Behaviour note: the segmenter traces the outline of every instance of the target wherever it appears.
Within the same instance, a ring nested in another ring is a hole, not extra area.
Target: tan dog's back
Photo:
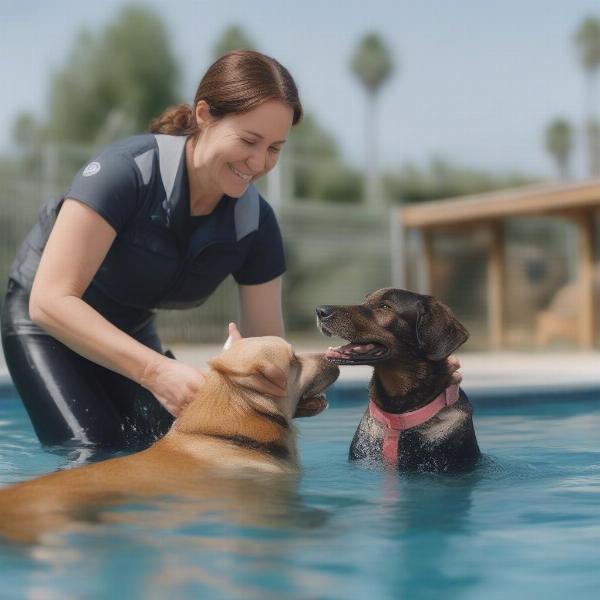
[[[95,520],[101,509],[136,499],[175,495],[182,498],[194,499],[216,497],[217,489],[207,483],[216,476],[234,477],[249,473],[281,476],[297,473],[295,433],[291,420],[302,388],[308,382],[286,386],[295,358],[288,343],[278,338],[257,338],[239,342],[215,361],[198,398],[187,407],[164,438],[142,452],[44,476],[0,490],[0,536],[19,542],[31,543],[47,532],[65,528],[90,518]],[[253,393],[254,377],[271,377],[276,385],[280,385],[284,375],[286,385],[280,400]],[[243,496],[248,496],[248,478],[242,486],[228,484],[227,489],[235,493],[244,488]],[[269,351],[270,361],[256,361],[265,354],[263,346]],[[309,383],[320,375],[318,369],[309,373]],[[323,386],[334,381],[330,373]]]

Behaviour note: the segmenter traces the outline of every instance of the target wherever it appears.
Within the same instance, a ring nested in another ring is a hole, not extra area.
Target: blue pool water
[[[62,536],[50,544],[25,550],[0,544],[0,598],[161,598],[342,599],[531,599],[598,598],[600,593],[600,401],[569,399],[548,403],[476,403],[475,424],[484,457],[478,470],[465,476],[423,475],[400,476],[347,463],[347,447],[365,406],[337,390],[335,406],[318,418],[299,420],[301,458],[304,468],[298,495],[286,500],[266,492],[257,511],[255,499],[235,506],[214,504],[195,520],[193,508],[174,498],[112,510],[144,517],[115,524],[97,524],[83,531]],[[79,458],[76,449],[52,454],[39,448],[21,405],[14,398],[0,398],[0,486],[62,467]]]

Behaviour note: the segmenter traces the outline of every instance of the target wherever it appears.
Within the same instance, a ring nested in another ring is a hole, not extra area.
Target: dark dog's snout
[[[321,305],[316,308],[316,313],[318,317],[321,321],[325,320],[332,316],[334,311],[334,307],[330,305]]]

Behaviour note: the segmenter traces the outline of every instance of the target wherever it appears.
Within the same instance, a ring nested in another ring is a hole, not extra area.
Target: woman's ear
[[[213,119],[210,113],[210,108],[208,104],[205,100],[201,100],[196,103],[195,110],[195,117],[197,125],[201,129],[210,123]]]

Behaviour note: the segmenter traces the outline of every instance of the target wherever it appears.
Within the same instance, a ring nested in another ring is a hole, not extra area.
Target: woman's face
[[[261,177],[274,168],[292,125],[293,113],[292,108],[282,102],[275,100],[270,100],[245,113],[230,115],[216,120],[210,114],[207,105],[203,100],[196,105],[196,116],[201,132],[193,152],[192,160],[195,178],[205,192],[239,198],[246,190],[249,184]]]

